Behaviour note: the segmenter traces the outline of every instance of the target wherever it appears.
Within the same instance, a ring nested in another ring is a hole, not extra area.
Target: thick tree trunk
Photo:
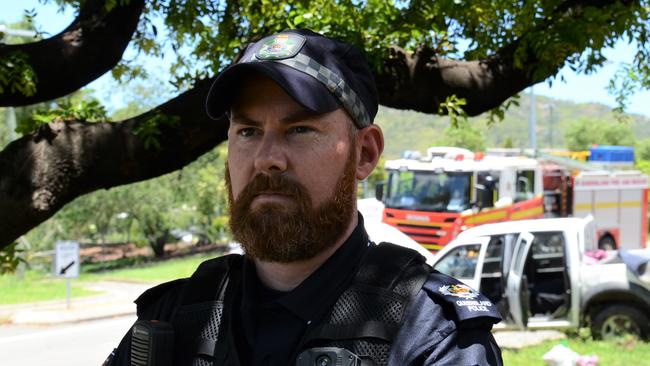
[[[166,234],[159,237],[157,237],[152,241],[149,243],[156,258],[160,258],[164,257],[165,253],[164,249],[166,244],[167,239],[167,235]]]
[[[50,38],[37,42],[18,45],[8,45],[0,44],[0,60],[16,52],[26,55],[36,77],[36,94],[27,96],[18,91],[7,90],[0,94],[0,106],[19,106],[33,104],[57,98],[74,92],[113,68],[121,59],[124,51],[132,38],[144,5],[144,0],[131,0],[125,5],[117,5],[107,13],[105,9],[105,0],[85,0],[75,21],[62,32]]]

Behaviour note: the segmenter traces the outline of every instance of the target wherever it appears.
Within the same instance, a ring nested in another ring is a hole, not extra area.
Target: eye
[[[313,128],[306,126],[295,126],[290,129],[290,133],[301,134],[307,133],[309,132],[313,132],[314,130]]]
[[[239,136],[246,137],[250,137],[254,135],[256,129],[248,127],[250,128],[242,128],[237,131],[237,133]]]

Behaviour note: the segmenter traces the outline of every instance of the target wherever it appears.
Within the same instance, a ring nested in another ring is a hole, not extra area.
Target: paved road
[[[123,335],[135,320],[135,316],[128,316],[118,318],[46,327],[35,327],[12,325],[0,326],[0,365],[5,366],[87,366],[100,365],[111,351],[119,342]]]

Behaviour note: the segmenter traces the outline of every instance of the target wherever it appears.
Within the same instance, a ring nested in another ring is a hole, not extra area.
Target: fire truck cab
[[[388,174],[388,181],[377,192],[377,198],[385,203],[383,221],[394,226],[428,249],[435,252],[451,241],[458,233],[467,228],[481,224],[511,220],[538,218],[543,217],[542,176],[539,163],[533,159],[522,157],[512,157],[492,156],[452,147],[435,147],[428,149],[426,157],[412,156],[396,160],[386,161],[385,168]]]

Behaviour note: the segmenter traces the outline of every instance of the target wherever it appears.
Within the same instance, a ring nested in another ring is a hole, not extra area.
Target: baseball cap
[[[343,107],[352,118],[358,129],[372,124],[378,108],[378,95],[372,74],[365,58],[361,52],[352,45],[328,38],[322,35],[306,29],[292,29],[265,37],[247,47],[239,60],[219,74],[211,87],[206,100],[207,115],[214,119],[220,118],[228,111],[235,95],[235,91],[244,76],[254,71],[261,72],[282,87],[286,93],[306,108],[318,114],[330,112]]]

